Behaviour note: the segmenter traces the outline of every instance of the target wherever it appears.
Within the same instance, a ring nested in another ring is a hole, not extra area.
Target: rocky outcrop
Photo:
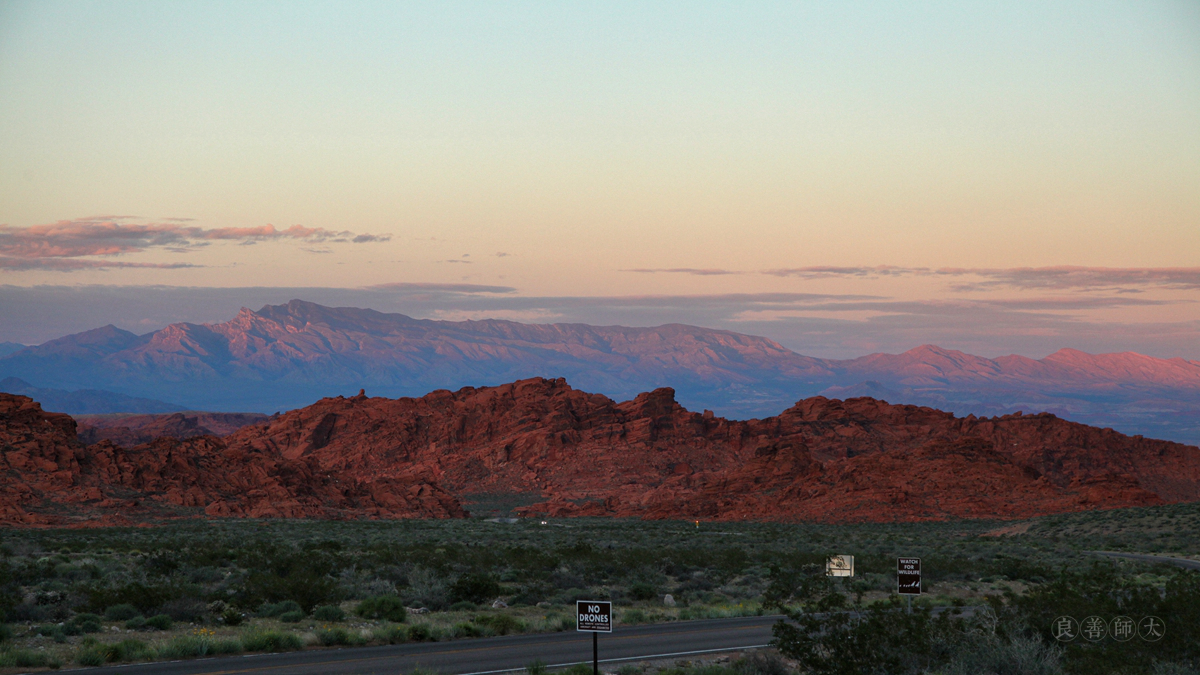
[[[26,397],[0,394],[0,470],[6,478],[0,486],[0,522],[18,525],[102,525],[129,524],[152,518],[199,516],[365,518],[461,517],[467,515],[455,499],[436,486],[430,477],[415,471],[399,471],[382,478],[332,475],[307,458],[290,458],[244,445],[231,445],[211,435],[186,439],[162,438],[126,449],[107,440],[86,446],[77,439],[75,422],[67,415],[43,412],[37,403]]]
[[[111,415],[75,416],[78,426],[78,439],[87,446],[105,440],[127,447],[150,442],[162,437],[181,439],[203,436],[226,436],[246,426],[265,422],[269,417],[259,413],[180,412],[168,414],[144,415]]]
[[[534,378],[494,387],[436,391],[420,398],[335,397],[241,429],[224,438],[161,439],[126,450],[108,441],[86,446],[76,440],[74,422],[66,416],[46,414],[24,397],[0,398],[0,435],[8,477],[3,492],[6,522],[38,524],[64,519],[50,506],[127,518],[150,505],[210,516],[335,517],[445,517],[465,515],[453,494],[541,494],[542,502],[523,508],[526,515],[758,520],[891,521],[960,518],[1014,518],[1069,511],[1200,500],[1200,449],[1071,423],[1047,414],[963,419],[931,408],[892,405],[873,399],[804,399],[776,417],[739,422],[682,408],[669,388],[658,389],[622,403],[571,388],[565,381]]]

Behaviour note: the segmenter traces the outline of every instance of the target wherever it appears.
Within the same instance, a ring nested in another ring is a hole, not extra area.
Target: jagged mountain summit
[[[1135,437],[1062,420],[1048,414],[963,419],[931,408],[891,405],[868,397],[841,401],[818,397],[802,400],[773,418],[738,421],[686,410],[665,387],[622,402],[569,387],[565,381],[534,378],[493,387],[435,391],[420,398],[336,397],[245,427],[225,437],[162,438],[126,449],[108,440],[85,446],[69,416],[44,412],[29,398],[0,394],[0,468],[8,478],[0,487],[0,520],[12,524],[41,525],[127,523],[146,517],[230,516],[356,518],[462,517],[468,495],[516,495],[532,503],[520,511],[528,515],[633,517],[675,519],[871,522],[960,518],[1020,518],[1052,513],[1200,500],[1200,448]]]
[[[1200,443],[1200,363],[1183,359],[1159,359],[1132,353],[1093,355],[1067,348],[1040,360],[1015,355],[989,359],[928,345],[900,354],[875,354],[851,360],[819,359],[798,354],[767,338],[677,324],[645,328],[575,324],[525,324],[503,320],[436,321],[355,308],[331,308],[295,299],[287,304],[242,311],[230,321],[211,324],[175,324],[142,336],[108,326],[28,347],[0,359],[0,377],[15,376],[41,387],[108,389],[126,395],[172,401],[194,410],[274,412],[300,407],[317,398],[365,389],[384,396],[417,396],[434,389],[497,384],[530,377],[565,378],[575,386],[620,399],[660,387],[672,387],[684,405],[739,419],[776,415],[798,399],[822,393],[832,396],[871,394],[892,402],[927,405],[961,414],[987,415],[1047,411],[1069,419],[1155,437]]]

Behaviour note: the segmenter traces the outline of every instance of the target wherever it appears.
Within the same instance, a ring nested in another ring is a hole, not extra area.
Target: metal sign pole
[[[593,632],[593,671],[594,675],[599,675],[598,660],[598,633]]]

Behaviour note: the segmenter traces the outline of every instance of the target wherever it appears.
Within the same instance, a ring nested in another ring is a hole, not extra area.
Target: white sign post
[[[836,577],[854,577],[854,557],[851,555],[835,555],[827,558],[826,571],[827,576]]]
[[[591,632],[593,636],[593,663],[594,675],[599,675],[598,662],[598,636],[599,632],[612,633],[612,606],[610,601],[582,601],[577,601],[577,632]]]

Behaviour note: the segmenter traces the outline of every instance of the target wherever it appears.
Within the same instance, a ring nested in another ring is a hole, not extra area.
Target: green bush
[[[133,630],[139,630],[145,628],[147,621],[144,616],[138,615],[126,621],[124,625],[126,629]]]
[[[0,667],[13,668],[39,668],[44,667],[57,668],[62,665],[43,652],[21,649],[0,649]]]
[[[303,648],[303,642],[300,636],[290,632],[271,630],[254,630],[244,633],[241,639],[242,645],[246,651],[261,651],[274,652],[299,650]]]
[[[303,612],[299,603],[291,600],[285,601],[273,604],[267,603],[263,604],[258,611],[258,617],[276,618],[286,613],[293,612]]]
[[[209,635],[183,635],[174,637],[164,645],[160,646],[157,652],[158,658],[172,659],[233,654],[241,653],[243,649],[242,641],[234,639],[218,639]]]
[[[452,611],[472,611],[478,609],[478,605],[476,603],[468,601],[460,601],[453,604],[448,608]]]
[[[398,596],[384,595],[366,599],[361,602],[356,609],[356,613],[363,618],[372,619],[380,619],[400,623],[406,622],[407,616],[407,611],[402,600]]]
[[[345,618],[345,612],[339,607],[335,605],[323,605],[315,608],[313,612],[313,618],[320,621],[331,622],[342,622]]]
[[[457,638],[465,638],[480,637],[485,635],[485,630],[481,626],[468,622],[459,622],[454,625],[452,629],[453,636]]]
[[[93,645],[89,646],[82,646],[76,652],[74,658],[77,663],[83,666],[93,667],[103,665],[108,662],[108,653],[106,649],[99,645]]]
[[[525,631],[525,624],[509,614],[497,613],[499,614],[488,614],[476,616],[473,620],[476,623],[489,627],[495,634],[502,635],[506,635],[510,633],[517,633]]]
[[[356,634],[352,633],[341,627],[333,627],[316,631],[316,636],[319,643],[325,646],[354,645],[362,644],[363,640]]]
[[[133,618],[141,614],[136,607],[131,604],[117,604],[109,607],[105,609],[104,614],[105,619],[112,621],[125,621]]]
[[[235,608],[229,607],[222,611],[220,615],[220,619],[222,623],[228,626],[237,626],[243,623],[244,617],[242,613]]]
[[[297,611],[286,612],[278,617],[281,622],[288,623],[298,623],[304,620],[306,617],[305,612],[297,610]]]
[[[657,599],[658,595],[658,589],[650,583],[639,582],[632,584],[629,588],[629,594],[632,599],[639,601],[648,601]]]
[[[449,589],[451,602],[459,602],[464,601],[478,604],[483,603],[499,595],[501,591],[498,581],[492,576],[483,574],[469,573],[463,575],[452,584]]]
[[[421,642],[434,641],[434,635],[429,625],[424,623],[412,625],[408,631],[408,640],[415,642]]]
[[[409,632],[407,626],[387,625],[386,626],[374,629],[372,638],[376,641],[388,644],[401,644],[409,641]]]
[[[527,675],[547,675],[548,671],[547,664],[539,659],[531,663],[526,668]]]
[[[0,623],[0,642],[10,639],[12,636],[12,629],[6,624]]]
[[[173,621],[169,615],[163,614],[159,614],[146,619],[146,627],[158,630],[170,630],[173,625]]]

